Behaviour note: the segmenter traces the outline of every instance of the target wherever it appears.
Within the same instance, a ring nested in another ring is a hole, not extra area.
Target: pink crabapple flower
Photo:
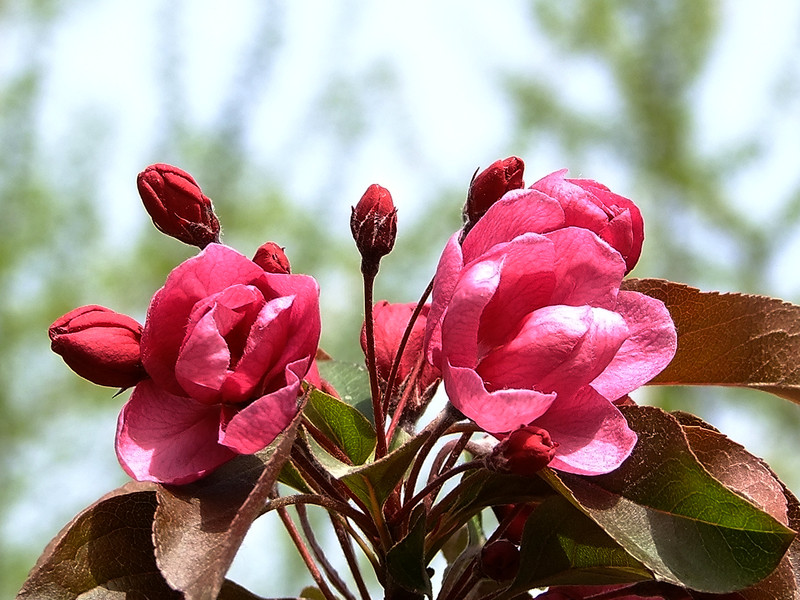
[[[433,298],[426,329],[426,350],[429,361],[441,369],[445,388],[451,403],[481,428],[501,438],[516,429],[531,424],[546,430],[556,446],[550,466],[566,472],[591,475],[611,472],[628,457],[638,439],[613,402],[649,381],[671,361],[676,349],[676,332],[668,311],[660,301],[636,292],[620,291],[621,280],[628,269],[623,251],[632,252],[627,244],[619,250],[612,242],[637,238],[635,226],[629,235],[600,239],[608,231],[598,219],[597,205],[581,196],[583,188],[564,179],[562,170],[534,184],[548,190],[529,189],[509,191],[485,213],[459,244],[459,231],[451,237],[441,256],[434,281]],[[639,212],[627,207],[627,215]]]
[[[261,267],[227,246],[213,243],[175,268],[151,301],[141,338],[142,362],[150,378],[139,383],[119,415],[116,442],[117,455],[122,466],[136,480],[181,484],[199,479],[238,454],[251,454],[265,447],[287,427],[296,414],[301,382],[313,364],[320,333],[319,294],[317,282],[309,276],[265,272]]]

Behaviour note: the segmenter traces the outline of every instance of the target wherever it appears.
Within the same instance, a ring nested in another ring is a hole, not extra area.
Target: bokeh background
[[[347,227],[350,207],[373,181],[391,189],[400,212],[397,250],[383,262],[377,297],[413,301],[425,287],[448,235],[457,228],[467,185],[475,169],[512,154],[524,158],[528,182],[566,166],[574,176],[594,178],[638,202],[645,216],[647,240],[634,276],[668,278],[708,289],[765,294],[800,301],[800,2],[770,0],[755,2],[595,0],[477,2],[472,0],[357,2],[239,0],[228,2],[144,0],[0,0],[0,555],[0,597],[12,597],[48,540],[80,509],[126,480],[112,453],[116,415],[124,399],[75,377],[49,349],[47,327],[59,315],[81,304],[99,303],[143,320],[149,298],[190,249],[157,233],[139,203],[134,177],[147,164],[167,161],[191,172],[214,201],[228,243],[249,256],[267,239],[283,244],[296,272],[314,274],[322,286],[323,346],[338,359],[361,360],[357,339],[361,318],[358,259]],[[796,493],[800,488],[798,465],[800,407],[754,391],[682,388],[650,390],[640,399],[697,413],[768,461]],[[297,595],[305,580],[279,532],[258,523],[230,577],[264,596]]]

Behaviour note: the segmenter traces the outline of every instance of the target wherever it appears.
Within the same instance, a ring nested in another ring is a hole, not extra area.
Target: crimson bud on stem
[[[392,250],[395,241],[397,228],[397,211],[393,203],[390,191],[376,184],[369,186],[357,205],[352,209],[351,222],[351,230],[358,249],[363,259],[362,263],[377,266],[381,258]]]
[[[483,215],[495,203],[508,191],[524,187],[523,175],[524,163],[521,159],[512,156],[495,162],[486,169],[475,176],[470,185],[464,210],[464,216],[467,228],[471,228]]]
[[[483,573],[493,580],[504,581],[515,577],[520,568],[520,552],[514,543],[507,539],[500,539],[493,542],[488,543],[483,547],[480,557],[480,568]]]
[[[210,199],[204,195],[192,176],[179,168],[166,164],[155,164],[148,167],[137,176],[137,186],[144,205],[155,225],[162,232],[188,244],[203,248],[211,243],[219,241],[220,226]]]
[[[113,387],[126,388],[136,384],[147,376],[141,362],[140,345],[142,326],[132,318],[100,306],[91,305],[74,309],[55,321],[49,329],[52,350],[61,356],[70,368],[79,375],[96,384]]]
[[[497,471],[514,473],[520,475],[533,475],[549,464],[555,454],[558,444],[552,441],[548,432],[544,429],[533,425],[529,425],[513,431],[495,447],[488,459],[488,467]]]
[[[253,261],[262,268],[265,272],[272,273],[290,274],[291,270],[289,261],[285,254],[284,249],[273,242],[267,242],[258,248],[254,257]]]

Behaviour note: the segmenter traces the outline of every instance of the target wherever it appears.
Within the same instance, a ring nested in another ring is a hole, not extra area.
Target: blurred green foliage
[[[114,414],[122,400],[73,376],[49,350],[46,330],[56,317],[80,304],[99,303],[142,319],[150,296],[172,268],[192,251],[146,227],[132,226],[130,239],[110,244],[103,227],[102,166],[117,149],[100,112],[81,114],[70,125],[69,134],[55,156],[41,143],[40,111],[53,56],[44,51],[69,16],[60,2],[0,2],[0,33],[18,30],[24,63],[0,82],[0,422],[0,595],[11,597],[49,538],[83,505],[124,479],[111,453]],[[539,176],[535,163],[546,148],[579,174],[603,180],[605,167],[625,175],[632,187],[625,192],[642,206],[648,229],[644,257],[633,275],[663,277],[705,288],[772,294],[767,276],[779,252],[796,233],[800,208],[800,187],[789,192],[769,225],[751,219],[727,181],[760,157],[769,141],[755,136],[713,153],[699,150],[694,94],[721,32],[721,5],[712,1],[638,2],[631,0],[529,2],[530,36],[561,63],[556,76],[535,66],[499,73],[485,84],[500,89],[513,125],[513,135],[494,144],[527,159],[529,179]],[[211,122],[200,124],[189,116],[175,19],[159,19],[157,76],[160,117],[148,147],[137,150],[142,162],[173,162],[193,173],[216,205],[227,243],[250,255],[268,238],[285,245],[295,271],[313,274],[323,287],[323,346],[337,358],[360,360],[357,338],[361,320],[359,262],[340,209],[358,199],[340,197],[347,174],[375,131],[392,131],[410,150],[426,142],[403,130],[409,117],[399,99],[397,64],[383,60],[364,77],[333,67],[308,111],[314,117],[296,134],[322,143],[329,181],[313,203],[298,205],[289,196],[290,183],[250,155],[246,133],[262,88],[270,85],[284,40],[280,10],[269,4],[244,45],[232,84]],[[429,176],[421,209],[401,222],[397,250],[384,261],[376,296],[412,302],[427,283],[447,236],[459,226],[459,213],[468,181],[447,181],[431,163],[418,166]],[[646,400],[694,412],[711,421],[729,415],[771,435],[766,458],[796,491],[800,486],[786,448],[795,447],[800,408],[762,394],[701,389],[652,390]],[[571,82],[587,99],[594,94],[610,99],[602,109],[585,106],[564,93],[571,65],[589,65],[606,87],[601,90]],[[87,466],[86,455],[102,456],[100,490],[92,489],[95,473],[73,471]],[[102,427],[109,432],[101,445],[82,439],[81,430]],[[375,124],[374,111],[379,104],[398,116],[396,123]],[[47,513],[32,518],[43,495],[61,494],[61,503],[47,500]],[[709,240],[728,251],[722,255],[709,251]],[[27,522],[39,525],[32,531],[20,530]],[[164,2],[163,16],[173,9]]]

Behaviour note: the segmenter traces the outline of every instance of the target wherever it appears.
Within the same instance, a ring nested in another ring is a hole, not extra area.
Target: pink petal
[[[119,461],[124,470],[136,480],[175,484],[183,484],[199,479],[237,454],[217,443],[220,418],[220,407],[204,405],[192,399],[169,394],[149,379],[138,384],[119,415],[116,442],[116,450]]]
[[[544,177],[532,185],[531,188],[537,190],[558,201],[565,213],[565,225],[570,226],[575,226],[587,229],[599,234],[606,226],[609,219],[609,215],[598,202],[593,199],[591,194],[578,185],[565,178],[568,169],[562,169]]]
[[[551,303],[575,306],[588,305],[613,310],[616,303],[616,298],[626,267],[621,255],[589,230],[573,227],[568,227],[545,235],[555,244],[555,272],[556,284]]]
[[[432,301],[426,327],[424,346],[428,361],[435,365],[439,365],[441,345],[441,327],[444,313],[451,299],[463,267],[463,258],[459,241],[460,232],[457,232],[450,238],[443,251],[436,270],[432,294]]]
[[[478,331],[482,312],[492,297],[499,283],[501,262],[487,260],[475,263],[463,271],[446,312],[442,326],[442,350],[446,355],[446,359],[452,364],[474,368],[477,364],[478,350]]]
[[[608,399],[615,400],[645,384],[663,370],[674,357],[677,346],[677,334],[669,312],[661,301],[637,292],[621,291],[619,295],[616,310],[624,319],[630,332],[629,336],[606,369],[591,383],[592,387]]]
[[[142,361],[148,374],[162,387],[174,394],[179,395],[183,392],[174,375],[174,368],[185,333],[189,315],[196,303],[233,285],[251,283],[263,275],[263,270],[248,259],[229,247],[217,244],[209,244],[202,252],[182,263],[171,272],[162,288],[156,292],[151,302],[142,334]]]
[[[610,472],[619,467],[632,451],[637,441],[637,435],[629,427],[622,413],[610,402],[589,386],[585,386],[570,396],[559,396],[546,413],[535,421],[535,425],[547,429],[553,441],[559,444],[554,458],[548,466],[570,473],[588,475],[598,475]]]
[[[510,243],[497,245],[482,258],[489,260],[497,260],[501,265],[500,281],[492,298],[483,310],[478,335],[480,342],[479,355],[483,355],[489,350],[507,342],[519,330],[522,321],[529,313],[549,303],[555,286],[555,278],[553,272],[554,257],[553,244],[548,238],[537,234],[525,234],[516,238]]]
[[[311,359],[304,359],[291,364],[286,367],[287,386],[260,398],[232,416],[220,433],[219,438],[220,443],[242,454],[251,454],[268,446],[281,432],[285,430],[297,414],[298,396],[300,389],[300,373],[304,374],[308,371]]]
[[[293,333],[290,329],[289,314],[293,299],[292,297],[279,297],[265,304],[251,328],[243,355],[233,371],[226,378],[222,387],[223,401],[231,403],[241,402],[247,399],[260,383],[269,378],[268,369],[283,369],[285,365],[276,360]]]
[[[564,214],[558,202],[536,190],[526,189],[508,191],[499,201],[492,205],[464,239],[462,248],[465,264],[479,257],[497,244],[510,241],[520,235],[527,233],[543,233],[552,231],[564,225]]]
[[[504,433],[528,424],[544,414],[556,398],[556,394],[544,394],[530,390],[511,389],[487,392],[480,377],[473,369],[452,366],[445,360],[443,371],[443,378],[448,397],[453,405],[485,431],[492,433]]]
[[[272,368],[266,375],[267,380],[278,377],[286,365],[301,358],[312,357],[316,354],[320,336],[321,327],[319,303],[319,287],[315,279],[306,275],[291,275],[275,273],[264,273],[263,281],[259,284],[262,289],[267,286],[264,292],[265,298],[291,297],[291,304],[287,317],[286,327],[290,334],[283,337],[282,350],[273,361]]]
[[[492,382],[488,389],[509,388],[535,389],[541,392],[557,392],[559,396],[572,394],[577,389],[589,383],[606,368],[628,335],[628,330],[622,317],[613,312],[593,307],[547,306],[533,312],[525,319],[522,328],[513,340],[489,354],[480,364],[478,371],[485,382]]]
[[[227,375],[231,357],[227,342],[218,329],[213,310],[195,324],[184,343],[175,366],[175,376],[185,393],[196,399],[206,403],[214,403],[219,401],[220,389]]]

